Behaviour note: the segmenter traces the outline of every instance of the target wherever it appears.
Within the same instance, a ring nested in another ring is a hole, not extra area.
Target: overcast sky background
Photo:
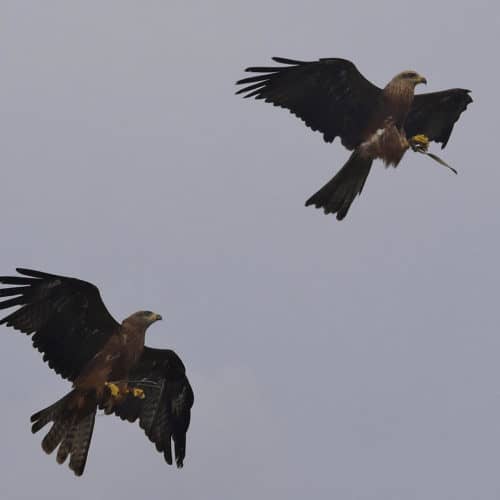
[[[175,349],[185,362],[196,395],[184,470],[167,466],[137,426],[98,416],[85,475],[79,479],[40,450],[41,434],[31,435],[28,416],[62,396],[70,386],[49,370],[26,336],[1,327],[0,498],[5,499],[118,499],[131,498],[212,499],[471,500],[497,500],[500,496],[500,448],[499,215],[498,115],[500,7],[497,2],[306,1],[32,1],[1,1],[0,60],[1,223],[0,274],[11,274],[18,265],[79,277],[99,285],[105,303],[118,320],[143,307],[162,313],[167,320],[148,331],[147,344]],[[382,87],[395,73],[412,67],[428,78],[427,92],[457,86],[472,89],[475,101],[462,116],[442,157],[460,171],[458,177],[426,158],[409,153],[397,170],[375,166],[361,195],[342,224],[303,203],[328,180],[349,156],[339,143],[327,144],[288,112],[234,96],[234,84],[246,66],[268,64],[272,55],[296,58],[341,57],[353,60],[366,77]]]

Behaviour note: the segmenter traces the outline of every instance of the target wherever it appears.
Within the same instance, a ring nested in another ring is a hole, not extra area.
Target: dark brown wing
[[[300,118],[312,129],[322,132],[325,141],[331,142],[339,135],[343,145],[349,149],[354,149],[363,139],[362,135],[378,105],[382,91],[364,77],[350,61],[336,58],[322,59],[312,62],[304,62],[274,57],[274,61],[286,65],[278,67],[250,67],[245,71],[260,73],[259,75],[238,80],[237,85],[247,85],[236,93],[247,97],[254,97],[287,109]]]
[[[424,134],[431,140],[442,144],[441,148],[445,147],[450,137],[454,125],[459,118],[461,114],[467,107],[473,101],[469,94],[471,90],[461,89],[450,89],[444,91],[415,95],[412,107],[405,123],[405,131],[408,138],[418,134]]]
[[[168,350],[156,349],[145,347],[142,357],[129,375],[128,386],[141,388],[144,392],[146,398],[142,399],[128,395],[124,401],[112,411],[122,419],[132,422],[138,419],[140,427],[144,430],[149,439],[155,444],[158,451],[163,453],[167,463],[172,465],[172,440],[174,445],[175,460],[177,467],[182,468],[186,450],[186,435],[190,421],[190,411],[194,401],[194,395],[185,373],[185,368],[181,360],[174,351]]]
[[[32,336],[33,345],[43,354],[43,359],[59,374],[65,378],[73,380],[77,377],[83,368],[102,347],[111,334],[120,327],[107,310],[100,296],[98,289],[93,284],[73,278],[54,275],[32,270],[17,268],[17,272],[24,276],[0,277],[0,284],[16,286],[0,289],[0,297],[12,297],[0,303],[0,309],[18,306],[17,310],[2,319],[0,323],[14,328]]]

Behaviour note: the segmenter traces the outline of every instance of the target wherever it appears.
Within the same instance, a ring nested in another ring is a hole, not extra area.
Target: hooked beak
[[[157,314],[155,314],[154,317],[154,321],[158,321],[163,319],[161,315]]]
[[[425,77],[421,76],[420,75],[417,81],[417,83],[427,84],[427,81]]]

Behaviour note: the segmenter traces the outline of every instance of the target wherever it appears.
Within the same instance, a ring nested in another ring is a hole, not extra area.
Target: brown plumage
[[[120,323],[115,321],[104,306],[98,290],[94,285],[77,279],[24,269],[17,269],[22,276],[0,276],[0,283],[15,286],[0,289],[0,297],[12,297],[0,303],[0,309],[18,306],[16,310],[1,320],[0,324],[5,324],[32,336],[33,345],[43,353],[43,357],[56,372],[72,381],[73,389],[54,404],[32,415],[32,432],[35,433],[52,421],[52,427],[42,441],[42,448],[47,453],[51,453],[58,448],[56,459],[61,464],[69,457],[69,467],[79,476],[84,471],[94,425],[96,410],[100,408],[133,422],[137,419],[148,436],[164,454],[167,463],[172,464],[171,441],[174,442],[177,466],[182,467],[185,454],[185,436],[189,425],[193,396],[182,362],[173,351],[148,348],[143,345],[147,328],[160,319],[160,315],[147,311],[136,312]],[[149,423],[148,428],[144,424],[146,419]]]
[[[413,141],[414,136],[425,136],[423,148],[427,148],[427,140],[441,142],[444,149],[455,123],[472,100],[465,89],[455,89],[414,96],[415,85],[426,82],[425,78],[410,70],[399,73],[382,90],[369,82],[349,60],[330,58],[312,62],[304,62],[281,58],[272,58],[285,66],[274,67],[252,67],[245,70],[259,74],[236,82],[246,86],[237,92],[245,97],[254,97],[288,109],[304,121],[310,128],[322,132],[325,141],[331,142],[338,136],[345,147],[353,151],[347,162],[333,178],[306,202],[306,206],[311,205],[324,209],[324,213],[336,213],[339,220],[345,217],[355,197],[361,192],[374,160],[379,158],[387,165],[397,166]]]

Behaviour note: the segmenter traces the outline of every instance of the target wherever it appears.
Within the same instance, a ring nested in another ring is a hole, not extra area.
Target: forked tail
[[[355,197],[361,193],[371,167],[373,159],[362,156],[358,151],[354,151],[348,160],[338,173],[326,184],[317,192],[306,201],[306,206],[313,205],[317,208],[323,208],[325,213],[336,213],[337,220],[341,220],[346,216],[351,205]]]
[[[54,423],[42,441],[42,448],[48,454],[52,453],[59,445],[56,460],[61,464],[70,456],[69,466],[77,476],[82,475],[84,470],[92,435],[96,411],[96,402],[86,399],[75,391],[71,391],[57,402],[31,416],[33,434],[37,432],[50,422]]]

